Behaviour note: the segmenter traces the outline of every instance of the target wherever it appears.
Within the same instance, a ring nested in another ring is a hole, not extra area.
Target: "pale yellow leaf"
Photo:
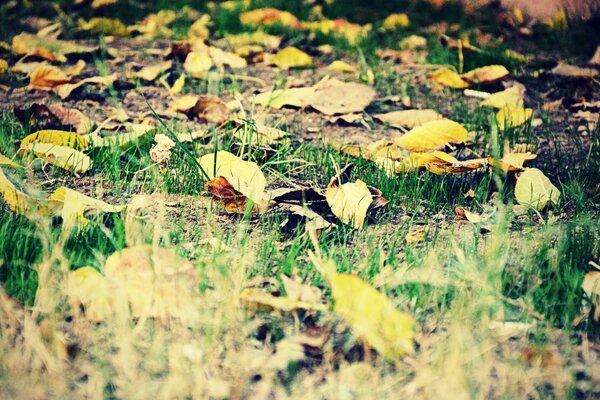
[[[10,181],[1,168],[0,169],[0,193],[11,211],[31,219],[34,219],[40,216],[45,217],[56,215],[60,207],[59,203],[42,199],[35,198],[21,191]]]
[[[447,144],[452,143],[464,143],[467,139],[467,130],[459,123],[446,119],[442,119],[428,122],[411,130],[396,141],[398,145],[408,150],[416,152],[425,152],[442,148]]]
[[[459,89],[467,88],[469,85],[458,73],[452,70],[448,69],[440,69],[429,74],[428,78],[444,86],[452,88]]]
[[[542,172],[541,170],[534,168],[530,168],[521,173],[518,178],[515,187],[515,196],[518,203],[522,205],[528,206],[536,210],[540,211],[545,208],[548,202],[557,203],[561,193]]]
[[[267,59],[268,64],[273,64],[282,69],[299,68],[311,67],[313,64],[312,59],[309,55],[302,51],[294,47],[286,47]]]
[[[525,89],[522,85],[516,85],[509,88],[499,92],[492,94],[480,103],[480,106],[487,106],[492,107],[497,109],[508,108],[523,108],[523,97]]]
[[[193,78],[200,78],[204,77],[205,73],[210,70],[212,65],[212,61],[208,53],[204,52],[197,52],[191,51],[187,56],[183,66],[185,71],[189,73]]]
[[[424,124],[425,123],[443,118],[444,117],[435,111],[430,109],[424,109],[422,110],[406,110],[394,111],[382,114],[375,114],[373,117],[381,121],[389,124],[390,126],[398,128],[407,128],[411,129]]]
[[[280,89],[261,93],[255,96],[255,102],[265,107],[269,107],[279,109],[285,106],[289,106],[303,108],[309,105],[313,98],[315,91],[315,87],[306,87],[302,88]]]
[[[358,71],[356,67],[356,66],[347,63],[341,60],[335,60],[326,68],[328,69],[336,72],[349,73],[355,73]]]
[[[85,173],[92,165],[92,161],[90,157],[80,151],[69,147],[56,145],[51,143],[32,143],[26,146],[23,146],[18,150],[22,153],[27,154],[32,153],[37,157],[65,170],[77,173]]]
[[[125,206],[117,206],[111,205],[101,200],[95,199],[67,187],[58,187],[47,199],[62,203],[61,217],[63,218],[63,223],[67,226],[73,226],[78,223],[87,224],[89,221],[86,215],[102,213],[115,213],[123,210]]]
[[[277,297],[264,290],[255,289],[253,288],[247,288],[242,291],[240,295],[240,299],[254,309],[258,311],[278,310],[286,312],[289,312],[301,309],[313,311],[326,311],[327,309],[326,305],[319,302],[311,302],[295,299],[291,297]]]
[[[363,181],[359,180],[355,182],[350,182],[339,185],[335,177],[329,184],[326,191],[326,200],[332,211],[341,221],[358,229],[362,228],[370,205],[373,201],[373,197],[367,186]]]
[[[249,11],[240,14],[240,21],[243,25],[247,25],[253,27],[279,25],[295,29],[299,28],[301,25],[299,20],[294,15],[287,11],[284,11],[273,8],[261,8]]]
[[[508,70],[504,66],[500,65],[489,65],[472,70],[465,73],[461,76],[464,81],[471,83],[488,83],[496,81],[502,79],[510,74]]]
[[[386,296],[376,290],[362,279],[352,275],[335,273],[325,275],[331,285],[333,298],[335,302],[334,310],[343,317],[356,336],[363,338],[369,345],[380,353],[388,360],[394,361],[406,354],[414,351],[413,336],[414,320],[411,315],[398,311]]]
[[[96,322],[100,322],[105,320],[113,313],[112,297],[114,294],[110,291],[105,278],[102,274],[92,267],[82,267],[68,273],[67,280],[66,294],[69,298],[69,302],[71,306],[71,311],[77,316],[80,312],[80,307],[83,306],[86,318]]]
[[[502,108],[497,112],[496,117],[500,131],[505,129],[518,127],[524,124],[532,118],[533,114],[533,110],[528,108]]]
[[[56,130],[41,130],[30,134],[21,140],[20,145],[20,149],[23,150],[29,145],[37,143],[44,143],[53,144],[59,146],[63,146],[70,147],[77,150],[85,150],[89,144],[88,138],[86,136],[71,132]]]
[[[153,81],[161,74],[167,70],[172,67],[172,61],[167,61],[157,64],[144,67],[139,71],[134,73],[133,76],[147,81]]]

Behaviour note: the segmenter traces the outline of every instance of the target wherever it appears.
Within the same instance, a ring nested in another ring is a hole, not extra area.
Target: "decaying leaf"
[[[341,315],[351,328],[354,334],[362,338],[372,347],[390,361],[394,361],[406,354],[414,352],[413,333],[414,320],[411,315],[398,311],[387,297],[358,277],[346,274],[331,273],[326,275],[332,289],[332,295],[335,302],[334,311]]]
[[[235,155],[225,151],[219,151],[216,153],[211,153],[205,155],[199,159],[199,164],[207,175],[209,180],[206,186],[210,193],[222,202],[228,212],[238,212],[245,213],[247,206],[247,199],[252,200],[252,211],[256,213],[263,212],[268,208],[268,198],[265,192],[266,184],[266,178],[256,163],[243,160]]]
[[[441,119],[428,122],[420,126],[414,128],[404,135],[397,139],[396,143],[403,148],[415,152],[425,152],[442,148],[447,144],[456,143],[464,143],[467,139],[467,130],[459,123],[446,119]]]
[[[540,170],[535,168],[530,168],[522,172],[517,179],[515,190],[515,196],[518,203],[522,205],[528,206],[536,210],[540,211],[545,208],[548,202],[557,204],[560,196],[560,192]]]
[[[383,122],[387,123],[392,127],[412,129],[425,123],[444,118],[435,111],[430,109],[424,109],[422,110],[408,110],[394,111],[383,114],[375,114],[373,117]]]

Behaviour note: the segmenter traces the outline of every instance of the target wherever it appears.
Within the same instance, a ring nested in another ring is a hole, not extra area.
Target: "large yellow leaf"
[[[386,296],[380,293],[367,283],[355,276],[346,274],[332,273],[326,275],[332,287],[332,295],[335,302],[334,310],[343,317],[356,335],[362,338],[388,360],[395,361],[405,354],[414,352],[413,333],[414,320],[411,315],[398,311]]]
[[[442,119],[428,122],[411,130],[396,141],[398,145],[408,150],[416,152],[425,152],[442,148],[447,144],[452,143],[464,143],[467,138],[467,130],[459,123],[446,119]]]
[[[61,205],[60,203],[32,197],[16,188],[15,186],[8,178],[0,168],[0,193],[8,206],[13,212],[24,216],[33,219],[39,216],[47,217],[56,215]]]
[[[462,78],[458,73],[453,70],[447,69],[440,69],[429,74],[428,78],[444,86],[457,89],[467,88],[470,85],[465,81]]]
[[[472,83],[487,83],[496,81],[501,79],[509,75],[509,71],[504,66],[500,65],[489,65],[472,70],[465,73],[461,76],[463,80]]]
[[[390,30],[401,28],[405,28],[409,26],[410,22],[408,15],[405,13],[395,13],[388,15],[385,19],[382,24],[382,28]]]
[[[510,172],[519,171],[523,169],[523,165],[526,161],[531,160],[536,158],[536,154],[529,152],[505,152],[501,160],[500,159],[498,163],[495,159],[488,157],[488,161],[492,166],[496,166],[497,163],[498,167],[504,172]]]
[[[530,168],[521,173],[517,180],[515,188],[515,197],[519,204],[526,205],[539,211],[545,208],[548,202],[557,203],[560,196],[560,192],[543,173],[540,169]]]
[[[58,187],[47,199],[62,203],[61,217],[63,218],[63,223],[67,226],[73,226],[78,223],[86,224],[90,221],[86,217],[86,215],[101,213],[113,213],[122,211],[125,206],[117,206],[111,205],[101,200],[95,199],[67,187]]]
[[[522,85],[516,85],[509,88],[499,92],[491,94],[491,95],[480,103],[480,106],[487,106],[499,109],[506,108],[523,108],[523,97],[525,89]]]
[[[375,114],[374,118],[386,123],[393,127],[403,128],[407,128],[411,129],[424,124],[425,123],[444,118],[435,111],[430,109],[416,110],[406,110],[394,111],[382,114]]]
[[[33,153],[35,156],[63,169],[77,173],[85,173],[92,165],[92,161],[90,157],[78,150],[65,146],[61,146],[50,143],[31,143],[25,146],[23,146],[18,150],[22,153]]]
[[[329,184],[326,191],[326,200],[332,211],[341,221],[352,226],[357,229],[362,229],[369,207],[373,201],[372,195],[368,187],[363,181],[359,180],[352,182],[345,183],[340,185],[337,177],[334,177]]]
[[[112,18],[96,17],[92,18],[88,21],[81,19],[78,22],[79,28],[84,31],[113,36],[127,37],[129,34],[127,28],[121,20]]]
[[[0,167],[20,168],[21,168],[21,165],[20,165],[4,155],[0,153]]]
[[[212,60],[207,52],[199,52],[191,51],[187,56],[183,66],[185,70],[194,78],[202,78],[205,74],[211,68],[212,64]]]
[[[77,150],[85,150],[89,144],[87,137],[85,136],[70,132],[57,130],[40,130],[29,135],[22,139],[20,145],[20,149],[24,150],[29,145],[37,143],[44,143],[53,144],[59,146],[63,146],[70,147]]]
[[[533,114],[533,110],[528,108],[502,108],[497,112],[496,117],[498,124],[500,130],[504,130],[508,128],[513,128],[518,127],[524,124],[532,118]]]
[[[292,68],[301,68],[308,67],[312,66],[312,59],[309,55],[302,51],[294,47],[287,47],[277,52],[275,55],[268,58],[268,62],[275,65],[280,68],[286,70]]]
[[[224,182],[217,180],[222,177],[233,189],[254,202],[254,203],[261,211],[266,209],[268,205],[268,200],[265,190],[267,182],[265,176],[256,163],[244,160],[226,151],[220,151],[215,154],[213,153],[207,154],[199,159],[199,164],[207,175],[209,180],[208,187],[214,195],[219,191],[227,191],[227,198],[232,197],[232,201],[237,201],[244,202],[243,198],[235,199],[237,193],[231,193],[231,191]],[[211,181],[213,185],[218,183],[218,186],[211,186]]]

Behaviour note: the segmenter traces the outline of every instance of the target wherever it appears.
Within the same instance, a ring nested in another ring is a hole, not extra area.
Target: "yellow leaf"
[[[63,146],[70,147],[77,150],[85,150],[89,144],[87,137],[85,136],[70,132],[57,130],[41,130],[28,135],[20,141],[20,150],[24,150],[29,145],[37,143],[44,143],[53,144],[59,146]]]
[[[383,22],[381,26],[385,29],[392,30],[400,28],[407,28],[410,24],[409,16],[405,13],[394,13],[387,16]]]
[[[300,21],[291,13],[272,8],[261,8],[249,11],[240,14],[240,22],[244,25],[252,26],[253,27],[266,26],[279,25],[296,29],[301,26]]]
[[[277,52],[277,53],[267,59],[270,64],[274,64],[278,67],[286,70],[292,68],[298,68],[311,67],[313,63],[312,64],[312,59],[309,55],[302,51],[294,47],[287,47]]]
[[[268,199],[265,190],[267,182],[265,176],[256,163],[243,160],[233,154],[226,151],[220,151],[215,154],[213,153],[207,154],[199,159],[199,164],[207,175],[209,180],[214,180],[215,178],[222,177],[237,191],[254,202],[257,207],[262,211],[268,207]]]
[[[37,89],[46,89],[55,87],[70,82],[71,78],[63,71],[57,67],[49,65],[39,65],[31,74],[29,87]]]
[[[283,37],[271,35],[259,30],[257,30],[250,33],[242,33],[234,35],[226,35],[224,39],[223,39],[225,43],[233,48],[239,55],[238,49],[248,46],[257,45],[271,49],[279,48],[282,38]]]
[[[0,78],[2,78],[4,76],[8,69],[8,64],[6,60],[2,59],[0,59]]]
[[[461,161],[454,159],[454,157],[448,156],[455,160],[449,161],[431,161],[425,164],[428,171],[437,175],[457,174],[469,172],[477,170],[482,168],[487,165],[487,160],[483,159],[476,159]]]
[[[99,17],[95,17],[86,22],[84,19],[80,19],[78,23],[81,30],[93,32],[99,34],[114,36],[126,37],[130,35],[126,27],[121,20],[112,18]]]
[[[91,267],[83,267],[68,273],[66,291],[72,311],[76,316],[80,311],[80,307],[83,306],[85,311],[85,316],[89,319],[96,322],[101,322],[110,316],[113,310],[112,299],[113,294],[109,289],[105,277],[95,269]]]
[[[467,138],[467,131],[463,126],[456,122],[446,119],[442,119],[428,122],[411,130],[396,141],[398,145],[408,150],[416,152],[425,152],[442,148],[447,144],[452,143],[464,143]]]
[[[63,223],[67,226],[73,226],[78,223],[86,224],[90,221],[86,217],[86,215],[101,213],[113,213],[122,211],[125,206],[114,206],[97,199],[92,198],[74,190],[64,187],[58,187],[47,199],[62,203],[61,217],[63,218]]]
[[[197,52],[191,51],[187,56],[183,66],[185,70],[194,78],[202,78],[205,74],[210,69],[212,65],[212,61],[210,57],[207,53],[203,52]]]
[[[387,297],[356,276],[346,274],[333,273],[325,275],[332,286],[332,295],[335,302],[334,310],[341,315],[356,335],[362,338],[372,347],[390,361],[395,361],[405,354],[414,352],[413,333],[414,320],[411,315],[398,311]]]
[[[402,128],[407,128],[411,129],[415,127],[423,125],[425,123],[444,118],[434,110],[425,109],[423,110],[403,110],[390,112],[382,114],[375,114],[374,118],[386,123],[393,127]]]
[[[107,136],[100,136],[96,131],[84,136],[89,142],[91,148],[96,148],[115,147],[126,148],[142,137],[148,134],[154,134],[156,130],[154,126],[143,124],[126,124],[126,132]]]
[[[31,143],[28,145],[20,147],[19,151],[23,153],[33,153],[35,156],[63,169],[77,173],[85,173],[92,165],[92,161],[89,156],[81,152],[70,147],[56,145],[51,143]]]
[[[215,65],[222,66],[228,66],[233,69],[239,69],[247,67],[247,63],[245,59],[234,53],[224,51],[216,47],[209,47],[210,56]]]
[[[83,79],[76,83],[67,83],[54,87],[54,91],[61,99],[65,99],[70,96],[73,91],[79,87],[85,84],[91,84],[108,87],[112,85],[116,81],[118,76],[117,73],[112,73],[114,74],[103,76],[99,76],[87,78]]]
[[[0,193],[4,199],[10,210],[17,214],[23,215],[28,218],[33,219],[38,216],[42,216],[47,217],[55,215],[58,211],[60,207],[60,203],[43,199],[39,199],[32,197],[16,188],[15,186],[4,173],[2,169],[0,169]]]
[[[153,81],[161,74],[167,70],[172,67],[172,61],[167,61],[162,63],[154,65],[144,67],[139,71],[133,74],[134,77],[140,78],[147,81]]]
[[[536,154],[529,152],[505,152],[502,158],[498,164],[499,168],[504,172],[510,172],[522,170],[524,162],[531,160],[536,158]],[[496,160],[490,157],[489,156],[488,161],[492,166],[496,166]]]
[[[370,205],[374,200],[366,184],[360,180],[352,183],[350,182],[339,185],[337,177],[334,177],[329,184],[326,191],[326,200],[332,211],[341,221],[358,229],[362,228]]]
[[[192,24],[188,30],[188,37],[192,39],[208,39],[210,35],[210,31],[209,31],[208,27],[211,23],[210,15],[204,14],[199,18]]]
[[[357,70],[356,66],[347,63],[341,60],[335,60],[327,67],[328,69],[336,72],[349,73],[355,73],[358,71]]]
[[[413,34],[405,38],[401,41],[399,45],[400,49],[406,50],[408,49],[412,50],[419,49],[425,49],[427,46],[427,40],[425,37],[416,35]]]
[[[500,65],[491,65],[478,68],[465,73],[462,75],[462,79],[470,83],[487,83],[496,81],[502,79],[510,74],[508,70],[504,66]]]
[[[278,109],[282,108],[284,106],[290,106],[303,108],[309,105],[314,95],[315,91],[315,87],[306,87],[304,88],[299,88],[281,89],[260,93],[255,98],[255,102],[265,107],[270,107]]]
[[[525,89],[522,85],[516,85],[514,86],[499,92],[492,94],[480,103],[480,106],[487,106],[492,107],[497,109],[508,108],[523,108],[523,97]]]
[[[0,153],[0,167],[20,168],[21,168],[21,165],[20,165],[4,155]]]
[[[440,69],[429,74],[428,78],[444,86],[457,89],[467,88],[470,85],[465,81],[464,81],[458,73],[452,70],[448,69]]]
[[[425,240],[429,231],[429,226],[425,226],[425,227],[418,228],[406,234],[405,238],[407,243],[408,244],[412,244],[421,242]]]
[[[57,61],[62,62],[66,61],[66,55],[78,53],[89,53],[96,51],[97,47],[92,47],[79,45],[72,42],[64,41],[47,37],[39,37],[35,35],[27,33],[22,33],[12,38],[12,48],[15,53],[19,55],[33,55],[41,57],[51,61]]]
[[[183,89],[185,85],[185,81],[186,77],[184,73],[182,73],[173,84],[170,88],[169,90],[172,95],[177,94],[179,94]]]
[[[301,309],[313,311],[326,311],[327,309],[326,305],[319,303],[314,303],[300,300],[289,297],[276,297],[266,291],[252,288],[245,288],[240,295],[240,299],[256,310],[259,311],[280,310],[285,312],[289,312]]]
[[[533,114],[533,110],[528,108],[503,108],[498,111],[496,115],[496,119],[498,123],[499,129],[503,131],[508,128],[513,128],[518,127],[524,124],[529,120],[530,120]]]
[[[540,170],[535,168],[530,168],[521,173],[517,180],[515,188],[515,196],[518,204],[525,205],[540,211],[545,208],[548,202],[557,203],[560,196],[560,192]]]

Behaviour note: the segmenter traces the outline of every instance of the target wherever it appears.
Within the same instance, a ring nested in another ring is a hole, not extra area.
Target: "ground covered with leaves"
[[[0,397],[5,398],[395,398],[597,398],[600,394],[600,247],[599,8],[578,19],[561,12],[543,21],[494,3],[478,7],[450,1],[314,1],[138,2],[119,0],[34,2],[13,0],[0,5],[0,354]]]

